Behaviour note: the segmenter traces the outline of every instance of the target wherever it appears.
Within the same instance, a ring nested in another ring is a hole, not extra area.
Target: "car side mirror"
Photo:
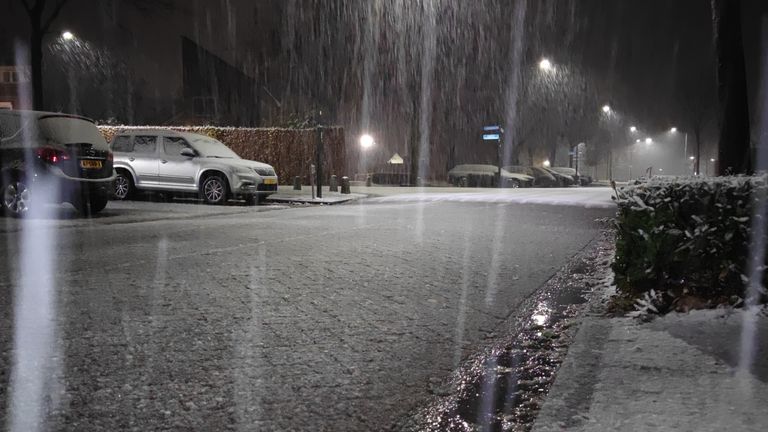
[[[189,157],[195,157],[196,155],[195,151],[192,148],[186,147],[180,151],[180,155],[182,156]]]

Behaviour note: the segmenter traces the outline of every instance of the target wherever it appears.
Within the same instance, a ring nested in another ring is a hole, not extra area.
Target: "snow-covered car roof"
[[[566,167],[551,167],[552,170],[558,172],[562,174],[572,175],[576,175],[576,171],[574,168]]]
[[[462,165],[458,165],[449,171],[448,174],[453,176],[464,175],[496,175],[499,168],[493,165],[481,164],[464,164]],[[533,177],[524,174],[512,173],[502,168],[501,171],[501,176],[507,178],[512,178],[524,181],[534,181]]]

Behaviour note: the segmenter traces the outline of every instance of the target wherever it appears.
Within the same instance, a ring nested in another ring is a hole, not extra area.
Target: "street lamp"
[[[373,137],[367,134],[365,134],[360,137],[360,143],[361,147],[365,150],[368,149],[374,145],[374,141]]]
[[[64,31],[61,35],[61,37],[65,40],[70,40],[74,39],[74,34],[69,31]]]
[[[543,58],[539,63],[539,69],[540,69],[544,71],[551,71],[553,67],[551,62],[547,58]]]
[[[711,158],[710,157],[709,162],[712,163],[713,173],[714,173],[715,164],[716,160],[715,158]],[[709,177],[709,164],[706,164],[705,169],[707,177],[708,175]]]

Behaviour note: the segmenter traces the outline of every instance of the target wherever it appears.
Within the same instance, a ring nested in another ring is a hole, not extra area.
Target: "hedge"
[[[665,297],[667,305],[681,296],[692,296],[704,299],[714,305],[733,301],[735,296],[743,300],[749,279],[749,260],[757,255],[751,246],[765,248],[765,239],[753,239],[753,218],[761,224],[766,224],[765,214],[755,214],[767,195],[766,175],[750,177],[726,177],[714,179],[686,178],[644,180],[618,190],[614,198],[618,205],[616,252],[613,268],[619,293],[636,298],[648,297],[649,292],[654,297]],[[765,286],[767,275],[763,272],[761,283]],[[765,268],[766,259],[757,264]],[[759,300],[766,301],[764,291]]]
[[[108,142],[118,131],[133,129],[171,129],[176,131],[197,133],[209,136],[222,142],[243,158],[267,163],[275,167],[281,184],[291,184],[294,176],[300,176],[305,184],[308,182],[311,164],[315,162],[315,147],[318,141],[317,129],[250,128],[202,126],[171,126],[167,127],[147,126],[98,126]],[[324,176],[327,180],[333,174],[340,176],[349,175],[346,162],[347,158],[343,127],[327,127],[323,129],[324,167]]]

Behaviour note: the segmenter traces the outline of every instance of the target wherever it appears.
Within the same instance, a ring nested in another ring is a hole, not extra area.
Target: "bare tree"
[[[718,118],[720,125],[720,136],[718,148],[719,158],[719,175],[729,170],[735,173],[748,173],[752,170],[749,115],[746,82],[746,75],[741,24],[741,0],[711,0],[714,33],[717,56],[717,72],[719,107]]]
[[[27,13],[30,21],[30,60],[31,76],[33,96],[33,108],[39,110],[43,109],[44,100],[43,97],[43,74],[42,70],[43,52],[43,39],[48,32],[52,24],[69,0],[58,0],[54,2],[46,0],[35,0],[33,3],[28,0],[19,0]]]
[[[714,95],[710,90],[712,87],[710,80],[712,77],[705,74],[701,74],[696,78],[691,78],[681,85],[681,93],[679,98],[681,110],[684,114],[683,118],[685,130],[690,131],[693,136],[695,144],[695,162],[694,173],[700,174],[700,161],[702,152],[701,148],[704,134],[711,124],[715,112],[714,107]]]
[[[40,110],[44,109],[43,60],[44,49],[43,45],[45,36],[50,33],[51,27],[66,5],[74,3],[70,0],[18,0],[21,4],[29,17],[30,27],[29,43],[31,75],[33,98],[33,109]],[[126,0],[126,3],[142,12],[157,11],[170,11],[173,7],[173,0]]]

